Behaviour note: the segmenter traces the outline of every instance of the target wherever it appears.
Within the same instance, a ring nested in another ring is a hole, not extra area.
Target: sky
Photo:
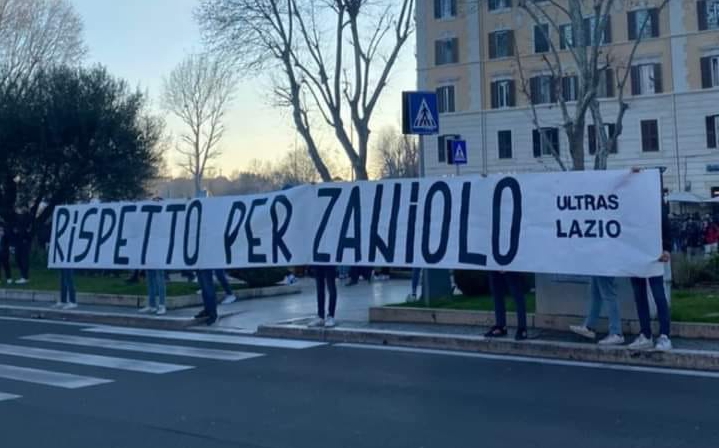
[[[188,54],[203,49],[199,29],[193,18],[193,11],[199,0],[71,0],[84,22],[84,38],[89,51],[87,64],[104,64],[112,74],[128,81],[130,85],[148,93],[155,111],[164,115],[160,107],[162,80]],[[280,158],[298,142],[288,112],[272,107],[261,79],[248,79],[238,83],[234,102],[228,111],[225,137],[221,143],[222,155],[215,163],[217,169],[227,176],[236,170],[242,170],[253,158],[271,162]],[[387,125],[400,126],[400,91],[413,89],[415,85],[414,38],[405,47],[370,125],[376,131]],[[170,116],[165,115],[170,131],[176,136],[181,130],[181,125]],[[168,163],[173,174],[178,175],[177,160],[173,150],[168,155]],[[324,135],[321,139],[323,146],[335,146],[331,135]]]

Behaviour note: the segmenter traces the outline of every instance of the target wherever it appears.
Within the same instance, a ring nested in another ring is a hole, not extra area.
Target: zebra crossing
[[[326,345],[319,342],[277,339],[246,336],[103,326],[77,328],[84,334],[48,333],[20,336],[16,340],[0,342],[0,356],[4,357],[0,365],[0,403],[23,398],[11,390],[13,381],[72,390],[115,382],[112,371],[125,371],[150,375],[164,375],[195,369],[192,361],[206,360],[224,362],[237,362],[269,355],[258,349],[275,348],[293,350],[301,350]],[[67,372],[68,366],[78,366],[104,369],[107,373],[97,377]],[[51,362],[53,369],[41,369],[22,365],[22,361],[27,359]],[[238,350],[192,346],[194,342],[227,346],[238,346]],[[77,350],[91,348],[103,350],[103,354],[92,354]],[[154,355],[152,360],[134,358],[133,354]],[[169,362],[165,357],[182,358],[182,363]],[[13,364],[4,363],[6,359],[13,359]],[[23,345],[25,341],[36,345]]]

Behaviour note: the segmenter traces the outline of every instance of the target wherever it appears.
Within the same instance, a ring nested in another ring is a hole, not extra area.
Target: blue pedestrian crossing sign
[[[454,165],[467,164],[467,146],[465,140],[452,140],[452,153]]]
[[[403,92],[403,134],[433,135],[439,133],[439,124],[437,104],[437,97],[435,92]]]

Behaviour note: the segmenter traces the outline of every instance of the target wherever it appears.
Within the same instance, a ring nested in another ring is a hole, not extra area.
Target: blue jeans
[[[329,297],[329,309],[327,315],[334,318],[335,314],[337,300],[336,277],[336,268],[333,266],[315,266],[315,273],[318,317],[325,319],[325,289],[326,287]]]
[[[148,270],[146,272],[148,288],[148,305],[153,308],[159,305],[164,307],[166,300],[166,287],[164,273],[162,270]]]
[[[214,270],[214,274],[224,291],[226,295],[233,295],[233,293],[231,289],[228,281],[226,277],[225,271],[221,269],[216,269],[218,270]]]
[[[211,316],[217,316],[217,310],[216,295],[213,278],[213,270],[199,270],[197,273],[199,283],[201,290],[204,307],[204,310]]]
[[[490,286],[493,295],[495,312],[495,325],[502,328],[506,327],[506,307],[504,299],[508,289],[514,298],[516,305],[517,312],[518,328],[523,329],[527,329],[526,314],[526,303],[523,291],[521,274],[510,272],[501,273],[494,271],[489,272]]]
[[[74,284],[73,269],[61,269],[60,276],[61,274],[61,303],[76,303],[76,292]]]
[[[647,283],[648,281],[657,309],[657,315],[660,327],[660,334],[670,336],[670,314],[664,288],[664,280],[663,276],[657,276],[646,279],[644,278],[631,278],[631,282],[634,294],[641,331],[644,336],[648,338],[652,336],[651,322],[647,290]]]
[[[601,312],[603,302],[607,302],[607,306],[609,321],[609,334],[618,335],[622,335],[621,317],[617,300],[617,295],[615,283],[615,279],[612,277],[592,276],[590,282],[590,295],[591,299],[589,312],[585,321],[584,325],[589,328],[594,329],[597,321]]]
[[[412,269],[411,290],[411,294],[416,296],[418,287],[420,281],[421,275],[422,270],[419,268],[414,268]]]

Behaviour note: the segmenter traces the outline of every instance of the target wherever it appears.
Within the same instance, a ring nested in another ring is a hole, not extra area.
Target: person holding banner
[[[315,266],[315,272],[317,303],[317,317],[309,323],[309,327],[325,327],[330,328],[336,326],[335,318],[335,314],[337,299],[337,294],[336,281],[337,271],[335,266]],[[325,288],[329,295],[329,308],[327,313],[325,313]]]
[[[489,271],[490,288],[494,299],[495,321],[495,325],[484,335],[489,338],[496,337],[503,337],[507,335],[506,312],[505,297],[508,289],[515,301],[518,327],[515,336],[515,340],[519,341],[528,339],[527,328],[526,305],[521,274],[517,272],[507,272]]]
[[[5,280],[8,285],[13,283],[11,267],[10,266],[10,255],[11,235],[9,231],[6,232],[4,225],[0,225],[0,266],[5,276]]]
[[[619,345],[623,344],[625,340],[623,334],[621,320],[616,291],[615,280],[613,277],[593,276],[590,280],[590,310],[582,326],[570,326],[571,331],[582,336],[593,340],[596,338],[595,325],[601,312],[603,302],[607,303],[609,322],[609,334],[598,342],[599,345]]]

